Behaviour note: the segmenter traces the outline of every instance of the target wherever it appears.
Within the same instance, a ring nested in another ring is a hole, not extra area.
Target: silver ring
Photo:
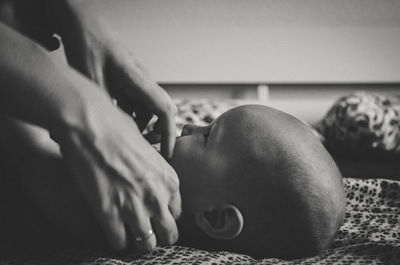
[[[152,237],[152,236],[154,233],[152,229],[150,229],[147,234],[143,236],[139,236],[135,237],[135,241],[137,242],[141,242],[147,240]]]

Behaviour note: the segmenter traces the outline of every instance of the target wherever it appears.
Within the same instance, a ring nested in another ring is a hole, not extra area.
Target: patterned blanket
[[[55,253],[41,253],[36,256],[22,259],[7,253],[0,253],[0,264],[105,264],[109,265],[148,264],[300,264],[400,264],[400,181],[388,180],[377,178],[368,180],[348,178],[344,180],[347,199],[346,216],[344,224],[335,238],[330,248],[320,255],[299,260],[289,261],[274,259],[261,259],[257,260],[248,256],[225,252],[210,252],[181,246],[161,247],[156,249],[153,253],[144,255],[137,255],[111,256],[84,250],[74,251],[67,250]],[[223,112],[239,103],[227,101],[215,103],[201,100],[197,101],[184,101],[177,101],[178,111],[177,126],[179,131],[184,123],[194,123],[200,125],[208,124]]]
[[[179,246],[157,248],[153,253],[144,255],[111,256],[87,251],[66,251],[58,253],[51,253],[25,259],[10,256],[3,252],[0,256],[0,264],[20,265],[29,264],[85,264],[89,265],[96,264],[118,265],[149,264],[272,264],[385,264],[400,264],[400,182],[381,179],[363,180],[350,178],[343,181],[346,189],[347,203],[345,222],[333,242],[332,247],[318,256],[292,261],[286,261],[275,259],[263,259],[257,260],[248,256],[225,252],[210,252]]]

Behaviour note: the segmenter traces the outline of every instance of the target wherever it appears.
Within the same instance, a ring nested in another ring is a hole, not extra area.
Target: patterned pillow
[[[391,98],[381,95],[362,92],[358,92],[353,94],[340,98],[329,111],[320,123],[316,125],[316,129],[321,133],[325,141],[325,145],[329,151],[338,154],[355,154],[359,155],[366,154],[400,154],[400,104],[398,98]]]
[[[175,100],[178,110],[176,121],[177,128],[177,132],[180,136],[182,129],[185,124],[193,124],[201,126],[205,126],[211,123],[223,113],[230,109],[235,107],[241,105],[239,102],[230,100],[218,101],[214,101],[206,99],[200,99],[194,100],[183,99],[179,100]]]
[[[219,100],[199,99],[195,100],[191,99],[180,99],[174,101],[177,106],[178,112],[176,119],[177,135],[180,135],[183,127],[186,124],[193,124],[203,126],[207,125],[211,123],[223,113],[233,108],[241,105],[250,104],[262,104],[264,103],[255,101],[251,102],[232,100]],[[324,139],[321,134],[314,128],[310,126],[311,129],[315,136],[322,140]]]

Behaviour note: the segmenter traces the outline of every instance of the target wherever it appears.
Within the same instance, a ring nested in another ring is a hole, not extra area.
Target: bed
[[[400,264],[400,172],[397,176],[394,166],[390,172],[386,171],[380,176],[379,166],[374,174],[366,177],[361,176],[357,167],[350,170],[353,159],[358,156],[354,151],[348,161],[337,149],[332,151],[345,173],[344,183],[347,201],[345,222],[334,239],[330,248],[317,256],[292,261],[288,261],[270,258],[262,259],[255,259],[249,256],[225,252],[212,252],[180,246],[160,247],[150,254],[140,255],[129,254],[127,255],[115,256],[88,250],[66,250],[48,253],[45,251],[22,258],[4,250],[0,251],[0,264],[106,264],[110,265],[119,264],[233,264],[356,264]],[[236,101],[182,100],[178,100],[177,104],[178,108],[177,127],[179,132],[185,123],[192,123],[202,125],[208,124],[226,110],[241,104]],[[363,139],[363,144],[359,143],[353,146],[362,148],[364,154],[375,154],[376,158],[383,157],[381,152],[389,153],[387,162],[389,167],[397,163],[397,152],[385,146],[377,149],[375,145]],[[329,122],[323,125],[319,124],[315,125],[315,134],[324,141],[328,141],[326,130],[329,126]],[[361,159],[358,168],[368,165]],[[355,179],[350,172],[359,172]],[[348,146],[348,139],[344,139],[344,146]],[[371,150],[367,150],[369,146],[373,146]],[[336,141],[334,147],[339,146]]]

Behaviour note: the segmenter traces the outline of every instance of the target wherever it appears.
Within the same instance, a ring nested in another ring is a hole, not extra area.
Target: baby
[[[223,114],[211,125],[203,127],[185,126],[181,137],[177,139],[172,164],[180,179],[183,213],[180,223],[180,235],[182,243],[197,247],[228,250],[258,256],[268,256],[289,258],[315,254],[326,248],[343,221],[345,206],[342,178],[332,158],[307,126],[287,114],[264,106],[249,105],[233,109]]]
[[[171,164],[177,172],[181,185],[183,214],[178,223],[181,244],[196,247],[217,250],[225,250],[262,257],[296,258],[316,254],[326,248],[342,223],[344,218],[345,202],[341,176],[333,160],[307,126],[291,116],[264,106],[249,105],[235,108],[223,114],[211,125],[203,127],[185,126],[182,135],[177,140]],[[8,140],[2,142],[11,142],[11,136],[14,145],[11,151],[18,159],[20,180],[29,191],[29,195],[49,222],[69,233],[49,232],[48,225],[32,225],[31,217],[28,225],[36,230],[20,228],[27,224],[20,225],[15,232],[10,232],[15,240],[17,232],[21,233],[21,239],[40,238],[49,245],[53,244],[54,238],[64,242],[70,241],[84,245],[102,245],[105,241],[100,230],[90,213],[82,203],[83,199],[66,173],[56,144],[40,129],[14,121],[4,121],[14,123],[15,132],[8,133]],[[34,234],[28,237],[26,233]]]

